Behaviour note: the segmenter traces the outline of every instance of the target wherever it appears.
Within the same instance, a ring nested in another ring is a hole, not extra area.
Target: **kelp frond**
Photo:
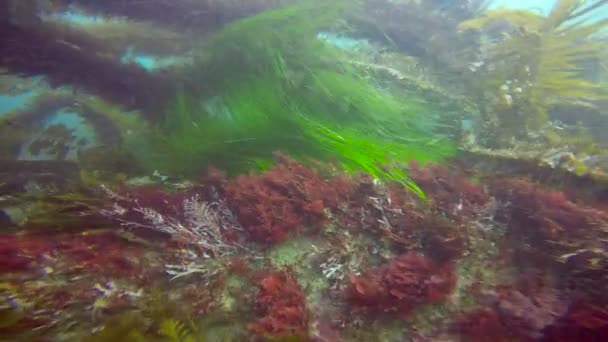
[[[547,112],[551,102],[561,98],[589,100],[608,99],[608,90],[583,74],[585,64],[600,58],[608,46],[604,38],[608,27],[608,19],[597,18],[598,11],[608,9],[608,0],[558,0],[548,16],[524,10],[502,9],[488,12],[480,17],[461,23],[460,28],[464,30],[475,29],[484,29],[497,22],[508,23],[510,28],[504,38],[490,47],[488,63],[494,67],[488,74],[485,79],[487,89],[495,89],[497,94],[501,94],[500,87],[504,88],[506,83],[519,80],[521,85],[516,94],[509,94],[509,104],[500,106],[509,108],[504,115],[513,115],[513,111],[520,112],[520,126],[515,125],[513,129],[525,132],[529,127],[538,128],[546,119]],[[514,120],[498,117],[499,121]],[[494,108],[495,112],[505,111]]]
[[[496,47],[495,52],[500,52],[497,56],[507,56],[520,55],[525,57],[523,61],[531,64],[535,73],[534,85],[540,92],[539,96],[566,97],[584,97],[590,99],[607,98],[608,94],[596,84],[581,77],[581,64],[588,59],[597,58],[606,47],[606,43],[597,39],[599,35],[603,34],[608,26],[608,19],[589,21],[589,15],[608,5],[608,0],[558,0],[547,18],[534,12],[522,10],[502,9],[489,12],[480,17],[465,22],[460,25],[461,29],[477,29],[482,28],[498,20],[508,21],[519,33],[514,33],[511,38]]]
[[[459,26],[459,30],[472,30],[481,29],[497,21],[505,21],[516,27],[525,27],[536,31],[539,29],[544,18],[540,13],[533,12],[526,10],[503,8],[490,11],[483,13],[478,17],[462,22]]]

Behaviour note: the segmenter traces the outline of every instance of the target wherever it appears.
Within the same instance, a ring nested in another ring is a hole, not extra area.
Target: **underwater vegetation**
[[[480,94],[481,124],[488,126],[487,130],[491,136],[484,140],[491,146],[509,145],[509,139],[526,138],[530,132],[535,132],[547,123],[549,109],[560,101],[568,100],[580,100],[589,102],[607,98],[606,88],[601,86],[597,81],[585,74],[585,64],[597,60],[606,48],[605,32],[608,22],[604,19],[593,21],[585,20],[592,14],[602,10],[608,4],[604,1],[558,0],[547,16],[531,11],[505,8],[489,11],[476,18],[464,22],[459,25],[460,30],[486,29],[486,40],[491,41],[482,46],[482,55],[478,66],[472,68],[483,76],[478,78],[479,86],[471,89]],[[500,36],[492,35],[492,29],[502,24],[504,33]]]
[[[312,169],[306,167],[284,156],[279,156],[280,163],[268,170],[263,175],[253,174],[239,176],[234,181],[225,187],[226,196],[234,208],[238,208],[236,212],[244,228],[254,240],[264,243],[276,243],[287,239],[289,234],[305,227],[312,229],[320,229],[327,219],[324,209],[329,208],[335,208],[347,198],[348,181],[342,178],[326,179]]]
[[[85,152],[89,149],[103,146],[107,148],[112,147],[117,151],[126,146],[133,131],[144,129],[147,125],[137,113],[125,111],[118,107],[96,97],[84,96],[76,96],[66,91],[48,91],[41,94],[34,96],[25,103],[22,108],[6,113],[0,119],[0,131],[3,142],[0,150],[3,158],[8,159],[27,159],[28,155],[24,154],[23,150],[29,150],[29,155],[37,156],[36,150],[56,150],[52,155],[55,160],[77,159],[85,154],[90,157],[81,165],[85,168],[94,164],[93,157]],[[100,170],[107,169],[110,163],[106,161],[106,165],[96,165]],[[76,130],[85,126],[90,132],[76,132]],[[121,171],[128,171],[128,166]],[[116,153],[115,160],[120,156]],[[101,158],[101,153],[97,157]]]
[[[608,219],[604,208],[593,205],[585,206],[577,203],[565,193],[558,191],[547,191],[525,179],[515,179],[502,184],[498,182],[493,185],[496,198],[511,203],[510,208],[505,208],[497,212],[497,219],[501,220],[501,215],[507,215],[510,228],[509,233],[512,238],[522,240],[521,247],[527,246],[527,251],[521,250],[521,254],[537,255],[542,259],[547,258],[550,263],[579,263],[591,269],[600,269],[604,268],[603,243],[599,243],[605,233],[602,229]],[[577,243],[585,240],[592,241],[597,239],[598,243],[590,245]]]
[[[283,274],[275,272],[267,274],[261,277],[257,284],[259,290],[255,298],[255,303],[262,316],[260,319],[250,325],[249,328],[253,332],[262,336],[273,336],[276,338],[282,336],[301,336],[304,341],[307,334],[307,310],[305,304],[305,300],[304,293],[298,285],[296,279],[288,274]]]
[[[0,238],[2,292],[14,305],[3,309],[0,330],[7,336],[21,336],[27,326],[34,336],[88,336],[92,330],[99,341],[122,334],[150,340],[205,340],[211,336],[225,336],[226,340],[252,339],[301,341],[332,336],[347,341],[390,329],[392,320],[400,327],[392,333],[433,339],[448,335],[475,341],[488,337],[558,341],[569,336],[601,336],[607,300],[601,284],[606,284],[602,231],[608,220],[592,199],[577,198],[520,178],[483,176],[473,183],[466,175],[470,172],[451,165],[409,166],[411,178],[423,186],[429,199],[424,200],[398,183],[378,184],[368,175],[355,175],[321,167],[317,171],[285,156],[277,156],[276,165],[263,172],[229,179],[215,169],[199,182],[183,187],[117,184],[89,190],[86,201],[73,195],[74,201],[99,216],[93,229],[63,231],[28,230],[26,223],[20,235],[3,234]],[[274,231],[264,232],[255,217],[260,215]],[[586,234],[569,234],[572,229]],[[485,284],[480,279],[494,279]]]
[[[398,1],[184,0],[168,1],[10,0],[0,2],[0,112],[0,340],[16,341],[602,341],[608,339],[608,181],[602,127],[604,120],[606,21],[595,17],[608,1],[559,0],[549,14],[507,9],[486,11],[487,1]]]
[[[356,36],[361,35],[381,42],[409,56],[417,57],[419,66],[426,69],[425,74],[437,82],[447,86],[450,94],[462,91],[463,75],[468,73],[468,62],[475,57],[470,48],[472,37],[458,33],[457,26],[463,21],[480,15],[487,7],[488,1],[478,0],[470,1],[456,0],[448,2],[444,1],[401,1],[379,0],[364,0],[361,10],[355,12],[352,19]]]
[[[120,0],[110,0],[102,2],[91,0],[69,0],[67,1],[58,1],[58,5],[62,8],[69,8],[73,6],[84,9],[89,12],[105,16],[111,15],[132,18],[138,20],[160,23],[171,26],[175,26],[185,31],[206,32],[219,28],[228,23],[238,19],[256,14],[264,10],[295,2],[291,0],[253,0],[243,1],[239,0],[219,1],[179,0],[169,2],[161,0],[154,0],[142,2],[127,2]]]
[[[44,19],[53,6],[45,6],[42,1],[6,1],[1,5],[10,8],[2,13],[8,16],[0,22],[1,29],[5,38],[0,41],[0,50],[2,54],[0,65],[16,75],[38,77],[43,75],[52,86],[74,86],[74,92],[85,91],[103,96],[106,100],[115,102],[130,109],[144,109],[150,117],[155,117],[162,111],[168,99],[175,95],[174,79],[166,69],[163,73],[148,72],[139,65],[123,63],[119,58],[128,48],[124,40],[115,39],[110,35],[113,28],[111,21],[100,25],[94,31]],[[146,25],[138,22],[131,31],[131,37],[141,32]],[[157,39],[166,38],[171,32],[162,31],[162,35],[157,33]],[[144,42],[142,44],[149,48],[153,45],[159,47],[162,43]]]
[[[329,4],[305,2],[238,21],[228,26],[213,37],[189,73],[196,85],[177,97],[159,132],[142,141],[142,162],[153,170],[175,174],[197,174],[209,164],[231,171],[254,169],[272,162],[272,153],[278,149],[300,160],[334,160],[346,170],[362,170],[378,178],[398,181],[422,194],[394,162],[414,158],[422,161],[439,159],[452,153],[454,146],[449,140],[433,134],[435,125],[433,105],[419,103],[414,99],[392,96],[378,90],[365,78],[366,74],[340,57],[340,51],[317,39],[316,32],[335,21],[344,5],[340,2]],[[156,146],[156,150],[144,151],[149,146]]]
[[[439,302],[444,300],[455,287],[455,279],[452,268],[448,265],[444,268],[435,265],[433,261],[421,256],[413,255],[402,255],[393,259],[387,264],[378,269],[365,272],[359,276],[351,276],[349,299],[354,305],[386,313],[394,311],[404,315],[411,313],[420,305]]]

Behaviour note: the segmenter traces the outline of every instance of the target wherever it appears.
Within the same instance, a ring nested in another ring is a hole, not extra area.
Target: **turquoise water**
[[[123,21],[127,19],[119,17],[105,17],[97,15],[92,15],[76,11],[69,10],[65,12],[59,13],[54,13],[50,15],[44,16],[43,18],[60,21],[76,25],[98,25],[106,23],[110,21]]]
[[[121,57],[121,62],[125,64],[136,64],[148,71],[156,70],[162,68],[170,67],[185,62],[186,58],[179,56],[157,56],[135,51],[132,47],[129,47]]]
[[[34,90],[30,90],[16,95],[6,95],[0,94],[0,118],[5,115],[17,110],[22,109],[27,102],[38,94],[38,91]]]
[[[551,0],[538,0],[534,1],[526,0],[497,0],[492,2],[490,8],[498,8],[502,7],[517,8],[534,10],[543,13],[547,14],[555,3],[555,1]]]
[[[548,14],[555,3],[555,0],[538,0],[534,1],[520,0],[496,0],[491,3],[490,8],[498,8],[503,7],[523,9],[531,10],[539,12],[539,13]],[[605,9],[597,11],[593,15],[588,17],[588,20],[593,21],[604,19],[608,17],[608,9],[603,8]]]
[[[60,144],[65,144],[67,151],[64,159],[74,161],[78,159],[78,154],[82,151],[95,145],[97,140],[96,134],[94,130],[79,113],[71,111],[65,111],[61,110],[45,119],[38,132],[31,137],[29,141],[23,144],[18,159],[23,160],[53,160],[58,157],[47,148],[41,149],[40,153],[34,154],[29,151],[30,145],[40,139],[48,140],[51,144],[55,143]],[[50,127],[60,125],[70,132],[71,136],[68,140],[57,141],[55,136],[45,136],[45,131]]]
[[[184,62],[184,58],[180,56],[157,56],[134,50],[132,47],[127,47],[121,57],[121,62],[125,64],[136,64],[149,71],[167,67]],[[87,26],[87,29],[94,30],[96,26],[100,27],[102,25],[114,22],[125,22],[127,18],[113,16],[105,17],[96,15],[92,15],[77,11],[71,10],[63,13],[48,15],[42,18],[49,20],[61,22],[76,26]]]

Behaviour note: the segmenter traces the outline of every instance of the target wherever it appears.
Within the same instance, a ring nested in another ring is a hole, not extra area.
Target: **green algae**
[[[274,247],[269,253],[269,258],[272,266],[278,269],[288,269],[293,272],[300,285],[304,290],[306,294],[308,303],[314,307],[321,303],[323,292],[329,288],[329,282],[314,265],[321,251],[328,248],[327,244],[320,239],[316,238],[292,238],[281,244]]]
[[[302,264],[303,259],[305,258],[314,251],[314,243],[319,241],[315,239],[303,238],[292,238],[281,244],[274,246],[269,252],[269,256],[272,265],[276,268],[283,268],[287,266],[294,267],[297,271]]]
[[[434,113],[439,112],[432,105],[404,95],[393,96],[375,88],[365,71],[352,66],[341,51],[316,38],[318,30],[333,25],[340,17],[346,2],[323,3],[312,1],[305,1],[299,4],[271,11],[233,23],[214,36],[207,47],[189,71],[188,78],[194,80],[192,89],[177,96],[158,132],[143,138],[141,145],[148,148],[137,154],[148,168],[189,176],[198,174],[210,164],[235,173],[246,171],[271,162],[273,152],[279,149],[300,160],[334,160],[347,171],[366,172],[379,179],[398,181],[423,197],[423,193],[407,176],[400,164],[412,159],[423,161],[441,159],[452,154],[455,149],[449,138],[438,135]],[[213,90],[195,85],[214,83]]]
[[[247,280],[240,276],[234,275],[229,275],[225,280],[221,291],[220,298],[220,306],[223,311],[228,312],[234,312],[239,309],[238,305],[243,304],[239,302],[239,295],[245,292],[250,285],[250,284]]]

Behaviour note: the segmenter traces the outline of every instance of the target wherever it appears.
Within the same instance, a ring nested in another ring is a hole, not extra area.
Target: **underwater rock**
[[[14,224],[9,215],[2,209],[0,209],[0,227],[9,227],[13,225]]]
[[[0,193],[5,194],[14,194],[32,192],[28,190],[36,190],[46,188],[69,192],[77,186],[79,182],[79,169],[76,163],[68,161],[23,161],[0,159]]]
[[[601,173],[577,174],[561,168],[553,168],[546,164],[542,164],[538,157],[538,151],[533,155],[521,154],[512,150],[493,150],[476,148],[463,152],[455,162],[471,173],[490,175],[490,178],[505,176],[506,177],[523,177],[544,185],[550,187],[567,190],[572,189],[572,191],[602,201],[608,199],[608,177]]]
[[[589,132],[594,136],[594,138],[605,143],[608,143],[604,128],[608,126],[608,118],[605,114],[606,103],[599,103],[596,105],[586,103],[568,102],[553,104],[549,112],[550,119],[557,120],[570,125],[582,125],[589,128]]]
[[[106,16],[111,15],[141,20],[169,26],[177,26],[187,31],[205,32],[217,29],[230,22],[289,2],[289,0],[270,1],[264,0],[213,1],[181,0],[169,2],[162,1],[126,2],[119,0],[107,0],[103,2],[92,0],[68,0],[61,3],[68,10],[72,5],[90,12]]]
[[[432,259],[441,264],[452,261],[462,256],[466,246],[467,237],[466,235],[467,229],[463,226],[453,225],[448,222],[436,219],[430,219],[423,229],[422,246],[425,251]]]
[[[481,342],[490,340],[495,341],[509,341],[509,333],[507,329],[502,323],[498,314],[492,308],[481,308],[470,311],[459,316],[456,320],[454,324],[453,330],[462,336],[467,338],[467,341],[476,342]]]
[[[542,331],[551,325],[565,313],[568,307],[566,303],[559,299],[554,291],[547,289],[539,293],[534,294],[532,298],[518,291],[511,291],[505,294],[499,295],[496,308],[510,332],[523,337],[536,339],[542,336]]]

